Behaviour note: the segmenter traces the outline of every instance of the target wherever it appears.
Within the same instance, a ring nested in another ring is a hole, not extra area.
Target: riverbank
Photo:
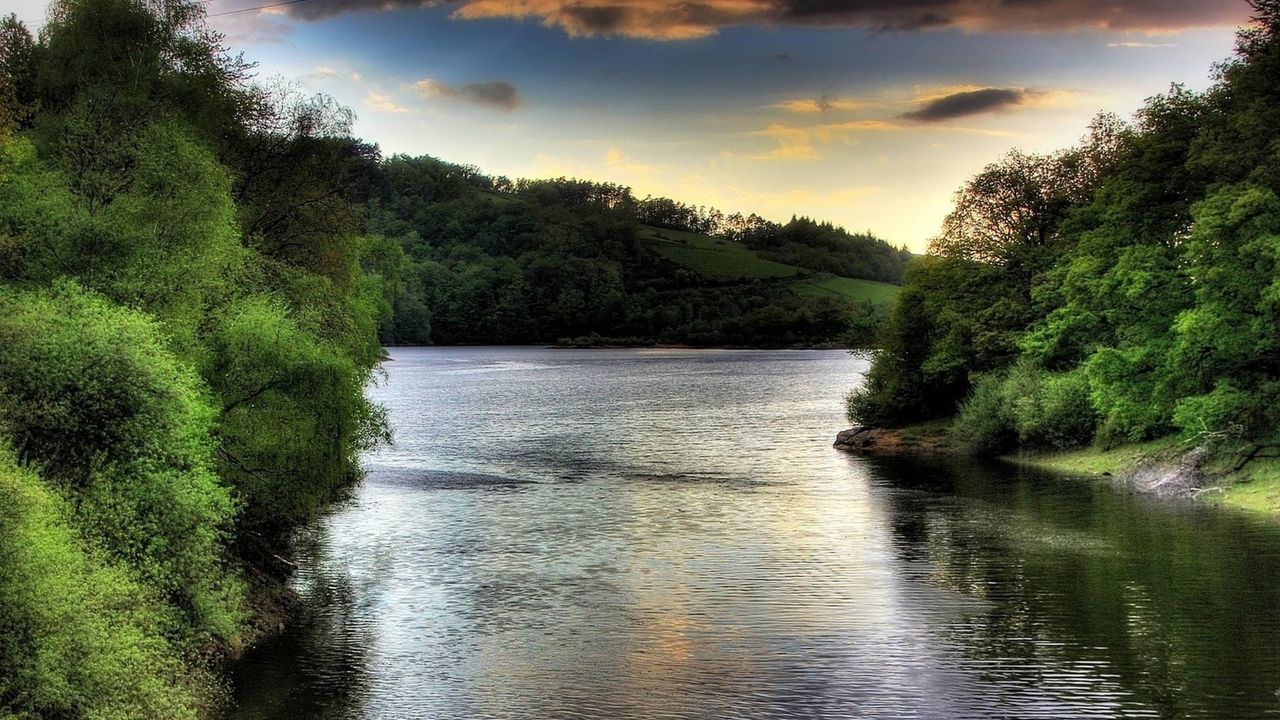
[[[1054,452],[1021,452],[1002,456],[1004,461],[1073,476],[1108,479],[1136,492],[1168,497],[1191,497],[1211,504],[1280,516],[1280,448],[1256,449],[1252,446],[1212,451],[1176,437],[1170,437],[1148,442],[1128,444],[1108,449],[1092,447]],[[833,447],[848,451],[877,455],[961,453],[950,438],[951,419],[942,419],[896,428],[856,428],[839,433]]]
[[[1181,491],[1211,504],[1280,516],[1280,458],[1269,454],[1246,459],[1238,452],[1202,453],[1202,459],[1187,459],[1198,451],[1176,437],[1108,449],[1088,448],[1050,453],[1021,453],[1005,457],[1007,461],[1077,476],[1116,478],[1131,483],[1135,481],[1155,483],[1178,472],[1191,473],[1184,479],[1173,479],[1172,491]]]
[[[838,433],[833,447],[843,450],[876,455],[928,454],[952,453],[956,451],[952,444],[948,430],[950,419],[943,419],[896,428],[885,428],[860,426]]]

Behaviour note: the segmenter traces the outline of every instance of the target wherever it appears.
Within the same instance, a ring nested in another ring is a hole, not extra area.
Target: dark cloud
[[[970,116],[993,112],[1022,104],[1029,98],[1028,91],[1017,88],[984,88],[977,90],[959,92],[927,101],[917,110],[903,114],[902,118],[919,122],[928,123],[942,122]]]
[[[778,0],[776,4],[778,19],[785,23],[832,25],[856,25],[877,29],[920,29],[951,24],[951,18],[943,12],[947,7],[957,5],[960,0],[901,0],[892,2],[884,0]]]
[[[1045,32],[1093,29],[1129,32],[1176,31],[1199,27],[1237,25],[1248,20],[1249,6],[1240,0],[311,0],[286,6],[283,11],[299,19],[318,19],[359,10],[382,10],[445,5],[455,8],[454,17],[462,19],[497,18],[532,18],[576,36],[623,36],[665,40],[701,38],[729,26],[755,25],[759,26],[800,25],[856,27],[878,32],[919,31],[955,26],[970,31],[1016,31]]]
[[[876,26],[872,29],[878,33],[898,32],[915,32],[943,28],[954,24],[954,20],[934,12],[928,12],[905,18]]]
[[[1127,31],[1160,30],[1180,30],[1196,27],[1238,24],[1248,19],[1247,5],[1239,0],[772,0],[773,20],[785,23],[863,27],[878,31],[918,31],[953,26],[986,31],[1056,31],[1088,28]]]
[[[507,81],[495,81],[458,85],[453,85],[425,78],[414,85],[417,91],[426,97],[443,97],[463,101],[482,106],[511,112],[521,106],[523,102],[516,87]]]

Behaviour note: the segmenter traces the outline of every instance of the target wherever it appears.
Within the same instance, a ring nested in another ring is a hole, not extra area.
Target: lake
[[[396,348],[371,396],[388,409],[396,443],[366,457],[367,478],[350,499],[301,533],[295,584],[305,609],[296,627],[251,651],[233,672],[234,720],[398,718],[1257,718],[1280,715],[1280,522],[1215,509],[1154,502],[1117,491],[1105,482],[1057,478],[999,463],[867,459],[831,449],[835,433],[846,426],[842,400],[868,363],[841,351],[554,350],[530,348]]]

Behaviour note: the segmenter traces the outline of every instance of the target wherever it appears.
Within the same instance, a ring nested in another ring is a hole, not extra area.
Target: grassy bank
[[[1187,443],[1177,438],[1165,438],[1148,442],[1125,445],[1110,449],[1088,448],[1048,453],[1023,453],[1005,457],[1009,461],[1072,475],[1089,476],[1119,476],[1146,460],[1175,462],[1188,448]],[[1221,492],[1205,493],[1204,499],[1213,504],[1269,514],[1280,514],[1280,458],[1268,457],[1253,459],[1237,469],[1236,453],[1223,453],[1209,461],[1204,470],[1209,476],[1210,485],[1223,488]]]
[[[1073,476],[1099,478],[1123,476],[1145,462],[1176,464],[1193,446],[1178,437],[1167,437],[1149,442],[1128,444],[1108,449],[1090,447],[1054,452],[1022,452],[1002,456],[1005,461]],[[1228,450],[1213,454],[1201,470],[1208,476],[1207,486],[1221,488],[1221,492],[1206,492],[1201,497],[1211,504],[1280,516],[1280,457],[1262,453],[1242,465],[1240,451]],[[945,418],[889,429],[879,430],[860,451],[875,454],[962,452],[950,441],[952,419]]]

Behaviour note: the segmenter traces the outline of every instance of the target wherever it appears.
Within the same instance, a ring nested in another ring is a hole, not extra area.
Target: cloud
[[[835,97],[825,94],[815,99],[792,99],[777,103],[771,106],[788,112],[805,114],[824,113],[853,110],[862,107],[863,103]]]
[[[209,18],[210,26],[224,35],[226,39],[234,45],[250,44],[257,45],[264,45],[282,42],[293,32],[293,25],[287,17],[269,13],[264,10],[258,13],[242,13]]]
[[[414,88],[426,98],[440,97],[468,102],[476,105],[504,111],[512,111],[524,104],[516,87],[507,81],[495,81],[457,85],[453,85],[431,79],[423,79],[414,84]]]
[[[1176,43],[1160,43],[1138,42],[1112,42],[1107,44],[1107,47],[1116,48],[1157,48],[1176,47]]]
[[[878,31],[920,31],[954,27],[969,31],[1049,32],[1079,30],[1101,30],[1121,32],[1175,32],[1192,28],[1232,26],[1248,21],[1248,5],[1238,0],[626,0],[360,0],[311,0],[275,9],[298,19],[316,20],[348,12],[438,6],[452,7],[455,19],[533,19],[573,36],[621,36],[658,40],[685,40],[706,37],[725,27],[797,25],[855,27]]]
[[[893,131],[901,129],[898,125],[880,120],[856,120],[850,122],[800,126],[775,123],[751,134],[768,138],[776,142],[776,147],[769,152],[748,157],[758,160],[809,160],[818,158],[816,145],[847,144],[855,142],[855,136],[863,133]]]
[[[394,113],[400,113],[409,112],[408,108],[397,105],[390,96],[384,95],[372,90],[367,93],[365,102],[369,106],[378,111]]]
[[[938,123],[976,115],[994,112],[1025,104],[1032,93],[1022,88],[983,88],[957,92],[926,100],[918,109],[902,114],[900,118],[926,123]]]
[[[337,79],[338,74],[333,68],[326,66],[316,66],[312,72],[299,76],[296,80],[306,87],[313,88],[317,86]]]

